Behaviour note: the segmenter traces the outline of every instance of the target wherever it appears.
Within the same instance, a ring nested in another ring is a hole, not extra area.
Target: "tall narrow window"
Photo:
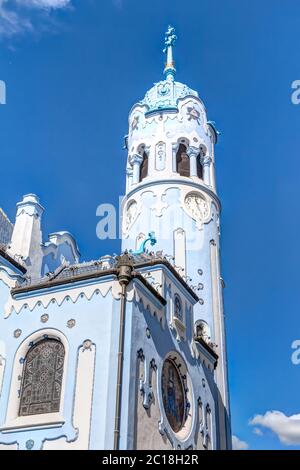
[[[207,404],[205,412],[206,414],[206,418],[207,436],[207,446],[206,444],[207,450],[211,450],[213,447],[213,437],[212,433],[213,427],[212,413],[209,404]]]
[[[185,176],[189,177],[190,175],[190,162],[189,157],[186,152],[186,147],[184,144],[180,144],[176,155],[176,170],[181,176]]]
[[[148,156],[146,152],[144,150],[143,156],[143,160],[140,167],[140,181],[141,181],[146,177],[148,176]]]
[[[60,406],[65,350],[63,345],[59,340],[47,338],[40,341],[32,346],[29,350],[25,358],[22,380],[20,400],[19,416],[23,416],[59,412]]]
[[[197,157],[197,174],[198,178],[203,179],[203,167],[201,161],[201,155],[200,153]]]
[[[181,321],[183,321],[183,317],[182,304],[180,299],[178,295],[176,293],[174,300],[174,316]]]

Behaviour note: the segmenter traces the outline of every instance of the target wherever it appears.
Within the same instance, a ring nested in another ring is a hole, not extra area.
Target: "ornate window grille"
[[[19,416],[23,416],[59,412],[61,396],[65,351],[63,344],[59,340],[47,338],[40,341],[32,346],[25,357],[20,398]]]

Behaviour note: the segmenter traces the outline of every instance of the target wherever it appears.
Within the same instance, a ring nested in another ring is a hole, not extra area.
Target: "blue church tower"
[[[77,243],[68,231],[55,232],[45,239],[42,228],[44,209],[36,195],[28,193],[17,205],[16,217],[13,224],[0,210],[0,449],[22,450],[83,449],[211,450],[231,448],[230,418],[227,379],[226,348],[222,293],[223,283],[220,270],[220,203],[216,191],[214,169],[214,146],[217,141],[217,133],[212,123],[208,122],[204,106],[197,93],[175,79],[173,48],[176,38],[173,27],[169,27],[165,40],[166,63],[163,80],[150,89],[143,100],[135,105],[130,113],[129,124],[126,193],[122,207],[122,248],[120,256],[106,256],[82,263]]]
[[[226,426],[226,418],[229,414],[226,356],[226,346],[222,292],[224,284],[221,276],[220,263],[220,216],[221,206],[216,189],[214,148],[218,138],[218,133],[213,123],[208,121],[205,107],[197,92],[175,80],[176,71],[173,56],[173,48],[177,38],[171,25],[166,33],[165,42],[166,63],[164,71],[165,79],[157,83],[147,92],[144,99],[133,106],[129,116],[129,123],[126,197],[123,202],[123,250],[140,244],[150,231],[154,231],[158,242],[156,247],[173,260],[176,271],[194,288],[199,298],[193,309],[195,331],[202,331],[205,338],[215,345],[219,356],[216,379],[220,396],[220,418],[222,426]],[[225,436],[223,446],[227,445]],[[177,321],[177,326],[180,334],[180,327]]]

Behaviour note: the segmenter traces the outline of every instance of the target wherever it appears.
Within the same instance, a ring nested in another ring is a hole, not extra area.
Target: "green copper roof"
[[[169,80],[164,80],[157,83],[146,93],[145,97],[141,103],[142,105],[146,105],[148,109],[147,110],[146,114],[165,110],[168,111],[178,111],[178,104],[179,100],[184,98],[188,96],[193,96],[199,99],[198,93],[187,86],[187,85],[168,79]]]

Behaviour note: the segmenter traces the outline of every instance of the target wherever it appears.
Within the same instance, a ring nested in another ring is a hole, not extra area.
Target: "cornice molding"
[[[84,298],[89,301],[95,296],[100,294],[103,298],[107,296],[110,291],[113,298],[119,300],[121,295],[121,291],[119,283],[117,280],[110,280],[100,284],[99,282],[88,285],[80,285],[74,288],[74,286],[68,288],[68,285],[64,284],[63,290],[57,290],[53,292],[53,289],[47,291],[43,290],[34,292],[33,296],[23,295],[18,299],[18,296],[12,297],[5,307],[5,319],[14,312],[19,315],[23,308],[32,311],[38,306],[42,306],[45,310],[52,304],[56,304],[60,307],[65,302],[71,302],[74,304],[82,298]]]
[[[196,183],[192,181],[188,181],[188,177],[185,181],[182,176],[182,179],[173,178],[167,179],[163,179],[156,181],[150,181],[146,183],[140,183],[125,196],[127,200],[132,197],[137,193],[142,190],[146,188],[148,189],[153,186],[162,185],[168,185],[172,186],[176,185],[181,186],[188,186],[193,188],[204,192],[212,198],[216,204],[219,211],[221,212],[222,206],[219,198],[215,192],[205,185],[200,183]]]

